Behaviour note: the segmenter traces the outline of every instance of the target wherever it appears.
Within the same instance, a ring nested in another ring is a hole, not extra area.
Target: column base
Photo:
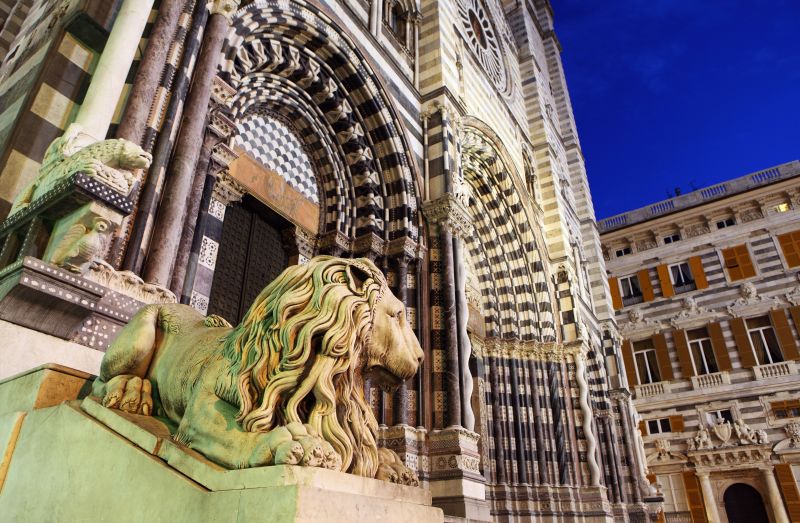
[[[463,518],[474,521],[492,521],[490,505],[486,498],[486,481],[480,472],[480,456],[478,448],[479,435],[460,427],[450,427],[430,433],[427,441],[429,466],[427,477],[433,499],[433,505],[443,509],[446,515]]]

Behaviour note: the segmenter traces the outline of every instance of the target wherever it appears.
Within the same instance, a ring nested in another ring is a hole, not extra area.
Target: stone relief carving
[[[632,335],[639,335],[649,333],[654,333],[666,327],[664,324],[645,317],[642,310],[639,308],[633,308],[628,311],[628,322],[620,327],[620,331],[623,335],[623,337],[629,337]]]
[[[704,224],[697,224],[686,227],[684,234],[685,237],[690,238],[696,237],[711,232],[708,226]]]
[[[152,304],[157,303],[177,303],[177,297],[169,290],[163,287],[147,283],[134,273],[129,271],[118,272],[108,263],[100,259],[94,259],[89,264],[85,277],[94,282],[144,303]]]
[[[87,264],[104,253],[111,224],[105,219],[101,217],[94,217],[91,229],[80,223],[75,223],[59,241],[49,261],[72,272],[83,273]]]
[[[712,441],[709,430],[702,424],[695,436],[686,440],[688,450],[693,451],[703,450],[741,445],[764,445],[769,443],[768,436],[766,432],[760,429],[756,430],[751,428],[741,419],[737,419],[732,426],[726,419],[718,417],[712,426],[713,433],[720,442],[715,445]]]
[[[132,170],[149,168],[152,156],[137,145],[122,139],[105,140],[92,143],[79,126],[74,123],[48,147],[37,178],[20,193],[13,204],[10,215],[17,212],[51,190],[61,181],[78,172],[94,178],[121,194],[128,195],[135,180]]]
[[[378,423],[364,396],[364,375],[370,374],[374,383],[389,391],[414,375],[424,355],[410,326],[406,323],[403,304],[392,294],[381,271],[368,259],[342,259],[324,256],[287,269],[261,293],[239,326],[232,327],[220,317],[204,317],[187,305],[146,305],[131,321],[107,351],[92,392],[106,407],[144,415],[158,414],[170,419],[177,427],[173,438],[226,468],[244,468],[275,464],[293,464],[327,468],[408,485],[418,485],[417,475],[403,465],[393,451],[377,448]]]
[[[798,283],[798,285],[791,291],[785,294],[785,299],[790,303],[795,306],[800,305],[800,273],[796,273],[795,277]]]
[[[706,323],[711,320],[725,316],[724,313],[713,311],[699,305],[693,296],[686,296],[681,303],[682,310],[670,320],[670,324],[675,328],[684,328],[694,323]]]
[[[740,297],[725,309],[733,316],[740,316],[744,313],[752,314],[779,307],[783,305],[782,301],[775,297],[766,297],[758,294],[757,289],[752,282],[746,282],[740,286]]]
[[[789,446],[792,448],[800,448],[800,422],[792,422],[783,427],[785,431],[789,440]]]

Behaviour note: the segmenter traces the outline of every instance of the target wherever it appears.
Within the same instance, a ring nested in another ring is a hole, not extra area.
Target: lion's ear
[[[354,293],[363,294],[365,282],[373,276],[364,268],[356,264],[348,264],[346,270],[348,278],[348,286]]]

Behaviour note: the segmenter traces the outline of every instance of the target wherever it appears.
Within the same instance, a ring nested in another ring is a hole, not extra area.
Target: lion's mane
[[[361,372],[365,359],[375,306],[387,290],[387,281],[373,263],[366,259],[346,260],[320,256],[311,262],[288,269],[261,292],[240,323],[225,339],[223,353],[230,363],[230,372],[217,383],[217,394],[239,408],[238,420],[246,431],[265,432],[291,422],[300,422],[310,424],[342,456],[342,470],[373,478],[379,464],[376,441],[377,421],[365,399]]]

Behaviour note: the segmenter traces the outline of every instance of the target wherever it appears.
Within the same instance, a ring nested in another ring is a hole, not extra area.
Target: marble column
[[[121,6],[106,44],[94,72],[83,102],[76,116],[74,123],[80,126],[84,133],[96,140],[103,140],[106,136],[138,47],[152,8],[153,0],[124,0]]]
[[[170,46],[176,31],[178,21],[186,3],[182,0],[162,1],[152,30],[149,36],[146,50],[136,73],[135,79],[116,136],[141,145],[142,139],[165,65]]]
[[[720,523],[720,518],[716,501],[710,479],[710,474],[707,472],[695,472],[699,480],[703,496],[706,513],[709,523]]]
[[[779,488],[777,481],[774,474],[774,470],[765,468],[761,470],[763,479],[767,487],[769,503],[772,511],[775,523],[790,523],[790,521]]]
[[[459,373],[460,375],[457,319],[455,273],[455,265],[453,245],[453,234],[448,224],[440,224],[441,257],[443,268],[443,278],[444,310],[443,319],[446,342],[446,368],[447,396],[448,426],[462,426],[462,403]]]
[[[600,478],[601,474],[597,459],[597,440],[594,432],[593,423],[593,415],[591,407],[589,404],[589,388],[586,373],[585,354],[582,352],[574,356],[576,367],[576,375],[579,391],[579,403],[582,415],[583,421],[582,425],[587,444],[587,463],[590,474],[590,482],[592,486],[601,486]]]
[[[466,274],[464,240],[455,235],[453,239],[453,251],[455,267],[456,313],[458,346],[461,382],[461,396],[462,426],[468,430],[475,431],[475,417],[472,409],[471,400],[473,389],[473,381],[469,366],[469,362],[471,355],[471,345],[468,334],[467,325],[469,317],[469,312],[466,294]]]
[[[234,12],[239,2],[233,0],[209,2],[209,15],[203,42],[198,59],[192,86],[187,100],[181,127],[176,144],[175,151],[154,226],[153,240],[147,259],[143,276],[146,282],[165,286],[169,286],[184,225],[189,196],[195,175],[195,171],[203,143],[213,80],[216,75],[222,48],[230,21],[229,16]]]
[[[411,379],[401,384],[395,392],[393,400],[393,422],[395,425],[402,424],[408,425],[410,422],[410,406],[408,394],[409,383],[413,383],[413,377]],[[409,258],[403,254],[394,259],[395,270],[396,288],[395,296],[407,307],[409,303],[408,296],[408,270]]]

